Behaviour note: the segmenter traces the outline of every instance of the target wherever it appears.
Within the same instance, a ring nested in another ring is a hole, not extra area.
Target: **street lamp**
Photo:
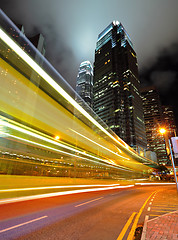
[[[166,129],[164,128],[160,128],[159,131],[161,134],[165,134],[166,133]]]
[[[171,158],[172,165],[174,174],[174,176],[176,184],[177,191],[178,193],[178,184],[177,180],[176,171],[174,160],[172,150],[170,139],[168,137],[166,133],[167,132],[165,128],[160,128],[159,131],[164,137],[165,138],[165,142],[166,144],[168,140],[168,142],[169,150]]]

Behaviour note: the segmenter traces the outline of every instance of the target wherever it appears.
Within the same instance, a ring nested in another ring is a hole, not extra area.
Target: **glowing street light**
[[[166,133],[166,129],[164,128],[160,128],[159,131],[161,134],[165,134]]]

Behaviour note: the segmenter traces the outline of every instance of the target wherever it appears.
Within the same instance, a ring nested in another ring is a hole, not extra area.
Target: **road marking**
[[[83,203],[75,206],[76,207],[77,207],[90,203],[98,200],[104,198],[102,197],[89,201]]]
[[[176,207],[174,208],[178,207],[178,205],[170,204],[172,205],[162,204],[154,204],[154,206],[165,207],[172,207],[170,208]]]
[[[135,219],[130,232],[128,236],[127,240],[132,240],[134,236],[135,231],[137,226],[138,221],[142,213],[144,208],[149,200],[152,196],[152,195],[156,193],[154,191],[147,199],[141,208]]]
[[[125,225],[117,239],[118,240],[122,240],[125,234],[133,219],[136,213],[137,212],[133,212],[132,214]]]
[[[150,202],[149,205],[152,205],[152,202]]]
[[[151,211],[153,212],[170,212],[170,210],[158,210],[154,209],[154,210]]]
[[[173,206],[174,207],[165,206],[167,205],[163,206],[155,205],[151,207],[158,209],[161,208],[162,209],[163,208],[172,210],[170,209],[173,209],[177,210],[177,208]]]
[[[0,233],[1,233],[14,229],[24,225],[26,225],[33,222],[38,221],[42,219],[46,218],[49,216],[45,216],[31,220],[27,222],[22,223],[8,228],[1,230],[0,229]]]
[[[151,207],[148,207],[147,211],[150,211],[151,209]]]

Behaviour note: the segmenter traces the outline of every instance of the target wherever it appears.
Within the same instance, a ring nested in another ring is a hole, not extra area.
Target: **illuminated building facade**
[[[146,139],[144,121],[142,102],[140,91],[140,83],[138,77],[138,67],[136,54],[129,36],[121,23],[114,21],[102,32],[99,34],[96,46],[95,54],[94,73],[94,110],[99,116],[114,132],[138,152],[146,148]]]
[[[144,113],[146,132],[147,142],[147,146],[149,150],[156,152],[159,165],[160,164],[167,164],[168,159],[167,158],[165,142],[164,138],[159,132],[159,128],[163,126],[163,121],[162,108],[160,98],[158,93],[155,87],[151,85],[151,87],[142,88],[141,91],[143,102]]]
[[[76,84],[76,91],[79,96],[91,107],[92,107],[93,103],[93,68],[90,62],[89,61],[85,61],[80,64],[80,65],[78,74]],[[75,99],[80,103],[80,99],[79,98]]]
[[[175,121],[174,112],[172,106],[162,106],[162,110],[164,122],[165,127],[169,135],[169,139],[171,137],[175,137],[176,135],[176,125]]]

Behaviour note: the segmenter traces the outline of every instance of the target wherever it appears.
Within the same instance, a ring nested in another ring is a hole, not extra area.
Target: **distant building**
[[[76,84],[76,91],[79,96],[92,108],[93,104],[93,68],[90,62],[89,61],[85,61],[81,63],[79,69]],[[76,99],[80,104],[80,99]]]
[[[113,21],[106,29],[99,34],[96,46],[94,68],[94,110],[99,116],[116,134],[137,151],[140,152],[140,150],[146,149],[146,140],[142,101],[140,91],[140,82],[138,78],[138,67],[136,54],[129,36],[128,35],[122,24],[117,21]]]
[[[146,151],[145,153],[145,157],[152,160],[153,161],[157,163],[157,156],[155,152],[151,151]]]
[[[172,106],[162,106],[162,110],[164,123],[166,129],[169,135],[169,139],[171,137],[175,137],[176,135],[176,125],[175,121],[174,112]]]
[[[142,88],[141,91],[143,102],[144,115],[146,131],[147,143],[147,148],[152,151],[156,152],[159,165],[160,164],[167,164],[168,159],[167,157],[165,141],[163,136],[159,133],[159,129],[163,126],[163,121],[162,108],[160,98],[158,93],[155,87],[151,85],[151,87]]]

